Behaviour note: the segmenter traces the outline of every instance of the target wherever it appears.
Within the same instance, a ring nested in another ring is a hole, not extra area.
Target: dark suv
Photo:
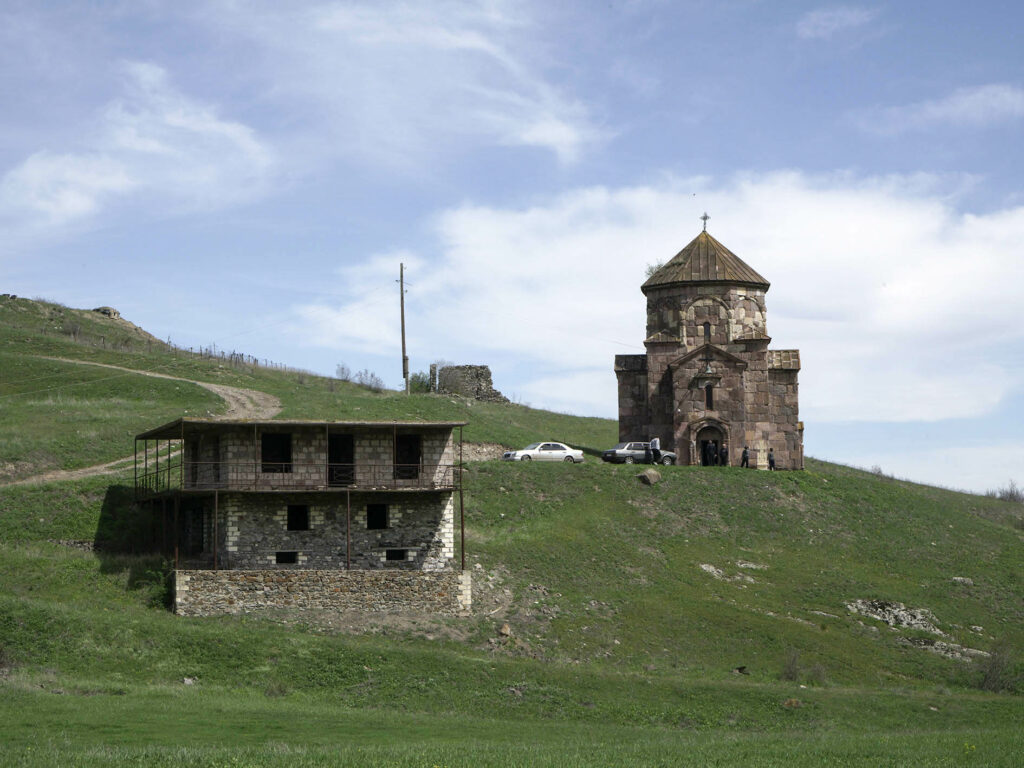
[[[648,463],[648,457],[649,443],[639,441],[618,443],[614,448],[602,452],[602,460],[606,462],[631,464],[638,463]],[[677,455],[673,452],[662,450],[657,463],[665,465],[675,464]]]

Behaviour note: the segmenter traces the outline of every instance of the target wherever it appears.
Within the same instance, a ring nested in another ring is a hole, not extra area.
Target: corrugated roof
[[[768,367],[771,369],[777,369],[800,370],[801,366],[799,350],[768,350]]]
[[[768,289],[770,283],[727,248],[705,231],[703,231],[667,263],[651,276],[642,286],[643,291],[654,287],[684,283],[733,283]]]

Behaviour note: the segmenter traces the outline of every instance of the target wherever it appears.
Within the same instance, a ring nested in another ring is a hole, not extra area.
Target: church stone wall
[[[645,430],[647,422],[647,358],[643,355],[616,355],[615,360],[615,370],[618,382],[619,422],[619,440],[624,441],[633,439]]]
[[[761,289],[739,286],[692,285],[654,288],[648,293],[647,339],[661,333],[677,340],[688,351],[705,343],[703,325],[710,322],[712,333],[711,342],[719,347],[746,336],[766,334],[765,292]]]

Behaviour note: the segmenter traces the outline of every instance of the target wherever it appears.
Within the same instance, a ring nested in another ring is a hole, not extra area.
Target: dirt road
[[[227,405],[227,411],[213,418],[226,420],[243,419],[270,419],[281,410],[281,403],[276,397],[259,391],[203,382],[166,374],[139,370],[108,364],[55,357],[42,357],[44,359],[67,363],[106,368],[133,374],[173,380],[194,384],[210,391],[222,398]],[[133,455],[102,464],[71,470],[53,470],[11,482],[0,483],[0,487],[5,486],[31,485],[65,481],[100,475],[114,474],[124,470],[134,459]]]

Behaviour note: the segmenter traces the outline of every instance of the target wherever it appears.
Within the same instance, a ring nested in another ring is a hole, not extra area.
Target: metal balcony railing
[[[172,459],[156,467],[145,467],[136,477],[136,489],[138,493],[153,494],[176,490],[272,491],[291,490],[295,491],[352,490],[402,490],[457,489],[461,478],[459,464],[342,464],[290,462],[195,462]]]

